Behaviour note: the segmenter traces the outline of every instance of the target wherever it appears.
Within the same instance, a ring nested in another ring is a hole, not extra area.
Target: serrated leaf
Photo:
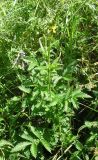
[[[1,141],[0,139],[0,147],[2,147],[6,145],[7,146],[12,146],[12,144],[8,141],[2,139]]]
[[[74,90],[72,93],[72,97],[76,97],[76,98],[81,96],[82,94],[80,93],[82,93],[80,89],[76,89],[78,90]]]
[[[87,121],[86,120],[85,125],[87,128],[92,128],[93,127],[98,128],[98,122],[96,121],[91,122]]]
[[[25,132],[21,135],[21,139],[22,138],[31,142],[33,142],[34,139],[27,133],[29,132]]]
[[[30,93],[31,92],[30,88],[26,88],[26,87],[22,85],[22,86],[17,87],[22,91],[26,93]]]
[[[45,139],[41,139],[41,141],[42,145],[46,148],[45,149],[51,153],[51,149],[50,145]]]
[[[31,132],[38,138],[39,138],[40,140],[41,136],[39,132],[40,131],[37,131],[34,127],[30,125]]]
[[[82,90],[78,89],[74,91],[73,90],[72,97],[75,98],[91,98],[91,96],[85,93],[84,93],[80,91]]]
[[[34,142],[33,142],[30,148],[31,153],[34,158],[38,157],[37,156],[37,144]]]
[[[21,142],[17,144],[11,151],[12,152],[17,152],[23,150],[28,146],[32,144],[31,142]]]
[[[76,100],[76,99],[71,98],[71,102],[72,102],[74,108],[77,109],[78,109],[78,104]]]
[[[93,98],[91,96],[82,92],[82,96],[81,94],[82,98]]]

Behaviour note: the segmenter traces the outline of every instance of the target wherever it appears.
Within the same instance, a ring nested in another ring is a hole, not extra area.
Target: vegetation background
[[[0,160],[31,160],[35,159],[40,160],[98,160],[98,1],[96,0],[26,0],[1,0],[0,3]]]

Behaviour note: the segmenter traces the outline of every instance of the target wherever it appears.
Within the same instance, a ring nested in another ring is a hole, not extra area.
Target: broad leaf
[[[2,139],[1,141],[0,139],[0,147],[2,147],[6,145],[7,146],[12,146],[12,144],[11,143],[7,141]]]
[[[42,144],[45,148],[47,150],[51,153],[51,149],[50,145],[45,139],[41,139],[41,142]]]
[[[34,158],[38,157],[37,156],[37,144],[34,142],[33,142],[30,148],[31,153]]]
[[[20,100],[20,97],[14,96],[12,99],[12,101],[16,101],[16,102]]]
[[[91,96],[82,92],[81,93],[81,97],[84,98],[93,98]]]
[[[20,142],[22,143],[18,143],[11,151],[12,152],[17,152],[23,150],[28,146],[32,144],[33,143],[27,142]]]
[[[31,132],[38,138],[39,138],[40,140],[41,136],[39,132],[40,131],[37,131],[34,127],[30,125]]]
[[[22,91],[26,93],[30,93],[31,92],[30,88],[26,88],[26,87],[22,85],[22,86],[17,87]]]
[[[77,109],[79,108],[77,107],[79,107],[76,99],[72,98],[71,97],[71,101],[72,103],[74,108]]]
[[[31,142],[35,141],[34,140],[28,133],[29,132],[25,132],[21,135],[21,139],[22,138]]]
[[[0,147],[7,146],[12,146],[12,144],[8,141],[2,139],[0,142]]]
[[[91,96],[80,91],[82,90],[78,89],[74,91],[73,90],[72,97],[75,98],[91,98]]]
[[[81,151],[83,148],[82,142],[81,144],[78,140],[75,145],[77,149]]]

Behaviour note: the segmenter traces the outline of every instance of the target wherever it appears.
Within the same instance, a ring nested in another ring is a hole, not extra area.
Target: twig
[[[59,156],[57,160],[60,160],[61,157],[68,152],[69,149],[73,146],[74,142],[70,145],[69,146],[60,157]]]

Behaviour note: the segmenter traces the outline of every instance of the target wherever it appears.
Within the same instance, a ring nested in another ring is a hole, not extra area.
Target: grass
[[[9,2],[1,0],[0,5],[0,57],[1,61],[0,66],[0,156],[1,160],[29,160],[33,159],[42,160],[60,160],[65,159],[76,160],[97,160],[98,136],[98,120],[97,116],[98,108],[98,70],[98,44],[97,46],[98,38],[97,32],[98,24],[97,20],[98,18],[98,2],[95,0],[81,1],[83,0],[53,0],[55,1],[48,0],[44,0],[30,1],[32,0],[15,1],[9,0]]]

